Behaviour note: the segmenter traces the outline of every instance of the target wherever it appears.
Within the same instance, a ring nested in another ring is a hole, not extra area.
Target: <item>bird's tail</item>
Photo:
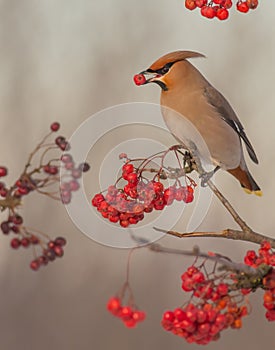
[[[260,188],[255,181],[250,173],[246,167],[246,169],[242,169],[240,166],[236,168],[228,170],[227,171],[231,174],[237,179],[238,179],[245,192],[250,194],[253,193],[258,196],[262,196],[262,192]]]

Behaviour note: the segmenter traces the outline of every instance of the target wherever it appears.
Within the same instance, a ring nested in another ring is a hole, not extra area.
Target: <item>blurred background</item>
[[[1,117],[0,140],[1,164],[9,167],[8,181],[14,181],[24,166],[28,154],[49,128],[50,123],[58,119],[62,125],[62,134],[70,136],[79,125],[94,113],[117,104],[139,101],[159,103],[159,89],[155,86],[137,88],[132,81],[132,75],[144,69],[162,54],[179,49],[188,49],[204,53],[208,58],[192,61],[202,72],[230,101],[242,121],[260,160],[260,166],[255,166],[249,161],[249,168],[265,193],[262,198],[245,195],[233,178],[221,172],[217,177],[217,184],[249,225],[257,231],[274,236],[274,203],[275,183],[274,178],[274,95],[275,63],[274,2],[261,0],[258,9],[245,15],[231,9],[230,19],[224,22],[202,18],[197,11],[187,11],[180,0],[125,1],[27,0],[0,0],[0,111]],[[159,255],[142,248],[134,254],[131,272],[131,282],[137,304],[148,313],[147,320],[135,329],[127,330],[120,322],[109,315],[105,308],[106,301],[120,289],[125,277],[127,250],[109,248],[94,242],[78,231],[61,205],[35,195],[28,197],[22,211],[26,224],[46,232],[53,236],[64,235],[69,241],[64,258],[36,273],[28,269],[31,251],[12,251],[9,247],[9,237],[0,236],[0,284],[1,288],[0,311],[0,348],[6,350],[28,349],[78,350],[99,349],[196,349],[197,345],[191,345],[161,329],[160,322],[162,311],[181,305],[184,298],[180,286],[180,275],[193,260],[183,257]],[[243,329],[239,331],[226,330],[219,342],[210,344],[205,348],[229,350],[245,347],[254,350],[264,347],[271,349],[275,346],[274,325],[266,321],[262,304],[262,292],[252,296],[253,312],[244,322]],[[160,241],[166,246],[191,249],[194,244],[199,244],[202,250],[214,250],[240,261],[247,249],[258,248],[249,243],[217,239],[181,240],[170,237]],[[219,202],[214,200],[200,230],[218,230],[236,226]],[[174,228],[180,230],[180,223]]]

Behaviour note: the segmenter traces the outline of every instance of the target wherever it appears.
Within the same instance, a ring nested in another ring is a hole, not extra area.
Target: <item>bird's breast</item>
[[[201,91],[197,91],[185,94],[168,93],[163,93],[161,98],[162,112],[164,120],[168,128],[171,132],[180,142],[184,143],[187,147],[192,149],[191,145],[195,144],[200,157],[205,163],[217,165],[224,169],[233,169],[239,166],[241,161],[242,153],[240,138],[233,128],[224,121],[216,110],[209,104],[208,104]]]

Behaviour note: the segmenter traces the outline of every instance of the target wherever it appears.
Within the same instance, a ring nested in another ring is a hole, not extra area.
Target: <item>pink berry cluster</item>
[[[186,203],[192,202],[194,198],[194,183],[192,182],[188,185],[182,186],[179,181],[175,181],[175,185],[165,188],[162,182],[158,179],[149,181],[143,177],[143,169],[135,168],[133,164],[128,161],[122,166],[122,179],[126,181],[126,184],[121,188],[117,188],[116,184],[109,187],[105,196],[101,193],[95,195],[92,199],[92,205],[96,207],[103,217],[114,223],[118,223],[125,228],[132,224],[136,224],[144,218],[144,214],[152,212],[154,210],[163,210],[166,206],[170,205],[175,201],[182,201]]]
[[[53,142],[48,142],[48,138],[60,129],[60,125],[57,121],[50,125],[50,131],[35,148],[28,158],[27,163],[22,173],[12,186],[8,187],[5,182],[0,181],[0,210],[8,213],[6,220],[3,220],[0,225],[1,230],[4,235],[14,234],[17,237],[12,238],[10,244],[13,249],[33,247],[34,257],[30,264],[31,270],[38,270],[40,266],[46,265],[57,257],[62,257],[64,253],[64,247],[66,240],[62,237],[58,237],[53,240],[47,235],[29,228],[24,225],[23,218],[19,213],[19,208],[25,196],[34,191],[56,200],[60,200],[64,203],[69,203],[71,199],[71,192],[79,190],[79,184],[77,180],[81,177],[82,173],[89,170],[89,166],[86,162],[76,166],[70,154],[68,153],[63,154],[60,162],[60,156],[53,155],[49,156],[49,152],[69,150],[70,146],[65,137],[61,136],[57,136]],[[5,176],[9,173],[6,167],[0,165],[0,178]],[[62,176],[62,180],[59,192],[59,185],[61,176],[60,172],[62,166],[66,169]],[[37,161],[34,157],[39,157]]]
[[[226,20],[229,16],[229,10],[233,5],[232,0],[185,0],[185,7],[190,10],[195,10],[193,9],[199,8],[202,16],[211,19],[216,17],[220,20]],[[256,9],[258,5],[258,0],[238,0],[236,3],[236,8],[239,12],[246,13],[251,9]]]
[[[135,306],[127,305],[122,305],[121,300],[119,297],[111,297],[108,302],[107,305],[107,309],[110,313],[116,317],[120,318],[124,324],[127,328],[134,328],[137,324],[138,323],[144,321],[146,316],[145,312],[137,309]]]
[[[61,156],[61,161],[64,165],[65,169],[69,172],[69,180],[65,181],[62,181],[60,185],[60,192],[62,203],[66,204],[70,203],[72,196],[72,192],[74,192],[78,190],[80,186],[78,181],[81,177],[83,172],[87,172],[90,168],[89,164],[87,163],[81,163],[80,165],[76,166],[75,162],[70,154],[66,153]]]
[[[264,264],[270,266],[268,273],[263,277],[261,287],[265,290],[264,297],[264,306],[267,310],[265,315],[268,321],[275,321],[275,268],[274,270],[275,262],[275,253],[271,250],[271,246],[269,242],[265,241],[261,245],[260,249],[258,250],[258,254],[253,250],[249,250],[246,255],[244,259],[244,263],[255,268],[259,268]]]
[[[209,276],[205,273],[201,271],[201,267],[196,267],[192,265],[181,275],[182,283],[182,289],[186,292],[192,292],[192,298],[197,298],[197,302],[191,302],[182,308],[177,308],[173,311],[168,311],[163,314],[162,324],[164,329],[184,338],[190,343],[205,344],[218,339],[220,336],[220,332],[229,327],[234,328],[241,328],[242,324],[242,317],[247,316],[247,307],[239,303],[231,293],[231,283],[226,280],[224,276],[217,275]]]

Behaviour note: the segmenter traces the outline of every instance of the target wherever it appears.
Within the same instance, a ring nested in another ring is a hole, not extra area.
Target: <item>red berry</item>
[[[50,127],[53,132],[55,132],[59,130],[60,126],[61,125],[57,122],[53,122],[55,123],[52,123]]]
[[[163,315],[163,320],[171,322],[173,322],[175,318],[174,313],[171,311],[166,311]]]
[[[127,177],[127,180],[130,185],[136,185],[138,182],[138,177],[136,173],[129,173]]]
[[[33,260],[30,264],[30,268],[35,271],[37,271],[39,269],[40,265],[39,261],[36,259],[37,260]]]
[[[47,257],[43,255],[39,257],[38,260],[39,266],[43,265],[47,265],[49,261]]]
[[[61,157],[61,161],[64,163],[69,163],[73,162],[72,156],[69,154],[63,154]]]
[[[71,192],[72,191],[77,191],[80,187],[79,183],[75,180],[71,180],[69,184]]]
[[[2,166],[0,166],[0,177],[3,177],[7,175],[8,171],[6,167]]]
[[[133,78],[136,85],[138,86],[142,85],[146,83],[146,79],[144,75],[142,74],[138,74],[134,75],[134,78]]]
[[[224,6],[223,7],[227,9],[231,8],[232,6],[232,0],[225,0]]]
[[[265,315],[268,321],[275,321],[275,309],[267,311]]]
[[[249,9],[248,5],[246,1],[245,2],[239,1],[237,4],[237,10],[241,12],[246,13],[250,10]]]
[[[174,186],[170,186],[170,187],[164,190],[164,195],[163,195],[165,200],[167,204],[168,205],[172,204],[175,198],[176,192],[176,188]]]
[[[29,189],[26,187],[19,187],[21,188],[17,188],[19,189],[17,190],[20,195],[25,195],[29,193]]]
[[[21,225],[23,222],[23,218],[19,215],[17,214],[12,217],[12,222],[16,225]]]
[[[136,325],[136,321],[134,319],[131,319],[124,321],[124,325],[128,328],[134,328]]]
[[[222,296],[224,296],[228,294],[228,285],[224,283],[220,283],[217,288],[217,292]]]
[[[56,245],[53,249],[54,252],[57,257],[62,257],[64,255],[64,251],[62,247],[58,245]]]
[[[180,308],[176,308],[174,311],[174,316],[176,319],[176,320],[180,322],[184,320],[186,316],[185,312]]]
[[[124,320],[128,320],[132,318],[132,316],[133,312],[130,306],[125,306],[123,307],[122,307],[120,315],[121,315],[121,316]]]
[[[127,220],[122,220],[121,219],[120,224],[123,228],[127,228],[129,225],[129,221]]]
[[[266,241],[263,241],[261,244],[261,249],[268,251],[271,249],[271,245],[270,242]]]
[[[207,4],[207,0],[195,0],[196,4],[197,7],[201,8],[205,5]]]
[[[134,172],[134,168],[133,164],[129,163],[127,163],[123,165],[122,170],[124,172],[128,174]]]
[[[119,216],[117,215],[115,216],[109,216],[109,221],[113,223],[117,223],[119,220]]]
[[[93,197],[92,201],[92,205],[96,207],[103,201],[104,201],[104,196],[101,194],[97,194]]]
[[[256,9],[258,5],[258,0],[248,0],[246,1],[249,8],[252,9]]]
[[[194,191],[193,188],[191,186],[187,186],[186,189],[186,191],[185,198],[183,199],[185,203],[189,203],[193,201],[194,197],[194,193],[193,195]]]
[[[2,231],[4,234],[8,234],[10,232],[10,228],[9,223],[8,221],[4,221],[0,224],[2,225],[0,226]]]
[[[21,243],[21,241],[17,238],[13,238],[10,243],[11,247],[14,249],[18,249],[20,247]]]
[[[195,0],[185,0],[185,7],[190,10],[193,10],[197,7],[196,2]]]
[[[49,249],[53,249],[55,246],[55,242],[53,241],[49,241],[47,245]]]
[[[61,194],[61,200],[63,204],[69,204],[71,200],[71,192],[69,191],[62,191]]]
[[[65,143],[66,141],[65,137],[61,136],[58,136],[55,140],[56,145],[60,146],[60,145]]]
[[[145,320],[146,316],[146,315],[144,311],[137,310],[133,312],[132,318],[137,322],[141,322]]]
[[[153,188],[155,193],[159,193],[163,192],[164,188],[163,184],[160,182],[153,182]]]
[[[80,171],[85,172],[89,171],[90,169],[90,165],[86,162],[82,163],[81,163],[78,168]]]
[[[39,243],[40,241],[38,237],[34,235],[31,235],[30,239],[31,243],[35,245]]]
[[[73,169],[71,175],[72,173],[72,177],[75,179],[80,178],[82,174],[81,171],[82,170],[77,169]]]
[[[64,246],[66,245],[66,239],[62,237],[57,237],[54,242],[56,246],[57,245]]]
[[[121,306],[120,299],[116,297],[111,297],[113,298],[110,298],[107,304],[107,308],[110,312],[114,313],[120,310]]]
[[[206,5],[201,8],[201,15],[210,19],[214,18],[216,14],[215,9],[214,11],[213,7],[209,6]]]
[[[0,196],[2,197],[6,197],[8,192],[9,191],[5,188],[2,188],[0,191]]]
[[[25,237],[23,239],[22,237],[21,244],[22,246],[26,248],[30,245],[30,241],[29,238]]]
[[[229,14],[228,10],[224,8],[219,8],[216,13],[217,18],[221,20],[226,20],[228,18]]]
[[[208,334],[210,329],[210,324],[208,323],[203,323],[199,325],[198,328],[198,332],[202,334]]]
[[[43,255],[46,256],[49,261],[54,261],[56,257],[56,255],[53,249],[46,249],[43,251]]]
[[[201,309],[198,309],[197,312],[197,322],[200,323],[204,323],[206,321],[207,317],[207,312]]]

